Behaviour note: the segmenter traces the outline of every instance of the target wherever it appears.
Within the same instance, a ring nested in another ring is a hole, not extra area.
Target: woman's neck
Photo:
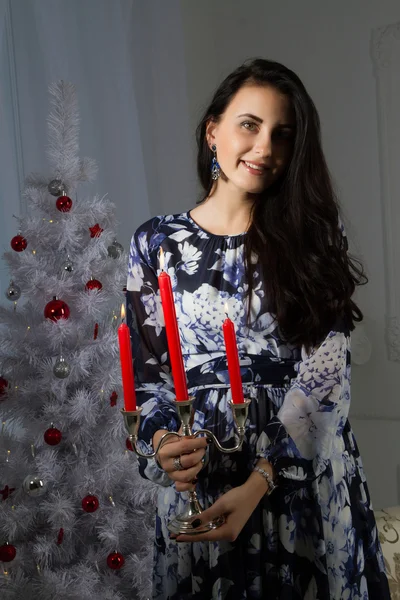
[[[219,189],[214,192],[200,205],[191,211],[191,215],[198,224],[208,231],[217,235],[236,235],[244,232],[248,229],[250,222],[251,211],[254,201],[254,199],[245,194],[231,193],[227,190],[222,190],[220,185]]]

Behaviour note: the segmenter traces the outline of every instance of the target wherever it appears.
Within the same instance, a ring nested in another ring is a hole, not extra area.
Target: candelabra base
[[[190,534],[192,535],[204,533],[217,528],[221,526],[225,521],[224,517],[219,517],[196,528],[192,527],[192,522],[197,519],[201,519],[201,517],[203,510],[197,497],[196,492],[190,492],[189,502],[188,506],[184,512],[177,516],[171,521],[167,525],[170,532],[177,535],[182,534]]]

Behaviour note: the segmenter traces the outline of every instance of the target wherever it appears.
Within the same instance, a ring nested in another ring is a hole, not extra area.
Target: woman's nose
[[[270,136],[266,136],[261,139],[259,139],[256,144],[255,149],[255,153],[262,158],[267,158],[271,156],[272,152],[272,141]]]

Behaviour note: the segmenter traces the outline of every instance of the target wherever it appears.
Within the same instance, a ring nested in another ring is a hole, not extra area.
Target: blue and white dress
[[[339,324],[327,336],[320,347],[309,355],[301,348],[283,342],[274,317],[266,311],[265,286],[260,272],[256,270],[249,325],[247,318],[246,287],[244,260],[244,234],[233,236],[213,235],[200,228],[188,213],[153,218],[138,229],[132,239],[127,288],[127,319],[131,329],[138,403],[143,407],[140,436],[144,448],[149,447],[154,433],[157,429],[179,430],[179,424],[173,402],[174,394],[157,276],[160,272],[159,251],[163,247],[166,271],[171,275],[184,359],[190,394],[195,396],[195,428],[209,428],[225,446],[234,442],[234,426],[229,406],[230,392],[222,328],[226,306],[236,328],[245,397],[251,398],[246,438],[242,451],[229,455],[220,454],[213,446],[208,448],[205,466],[199,475],[198,492],[202,504],[207,507],[226,491],[245,482],[258,458],[263,457],[273,464],[280,485],[272,495],[263,498],[235,542],[203,543],[179,543],[169,538],[167,523],[175,513],[183,511],[187,495],[178,493],[169,477],[152,461],[140,460],[141,475],[159,484],[156,522],[153,591],[153,600],[368,600],[384,600],[390,597],[377,531],[361,460],[348,418],[350,402],[350,334]]]

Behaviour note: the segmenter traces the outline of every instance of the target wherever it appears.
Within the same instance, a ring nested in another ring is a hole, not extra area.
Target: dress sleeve
[[[281,485],[287,484],[301,486],[317,477],[324,472],[332,458],[336,447],[335,440],[341,436],[347,419],[350,405],[350,337],[348,331],[330,331],[322,344],[308,355],[303,348],[302,359],[297,366],[297,376],[287,393],[278,414],[270,420],[258,439],[256,449],[257,457],[265,458],[272,464]]]
[[[168,354],[165,329],[156,270],[151,264],[149,248],[149,237],[146,231],[136,232],[131,241],[128,272],[126,303],[127,323],[130,329],[135,377],[135,385],[137,404],[142,407],[141,420],[138,437],[141,449],[146,452],[152,451],[152,439],[155,432],[160,429],[176,431],[180,428],[180,422],[173,402],[175,397]],[[159,468],[155,460],[139,458],[139,471],[143,477],[164,486],[174,483],[163,470]]]

